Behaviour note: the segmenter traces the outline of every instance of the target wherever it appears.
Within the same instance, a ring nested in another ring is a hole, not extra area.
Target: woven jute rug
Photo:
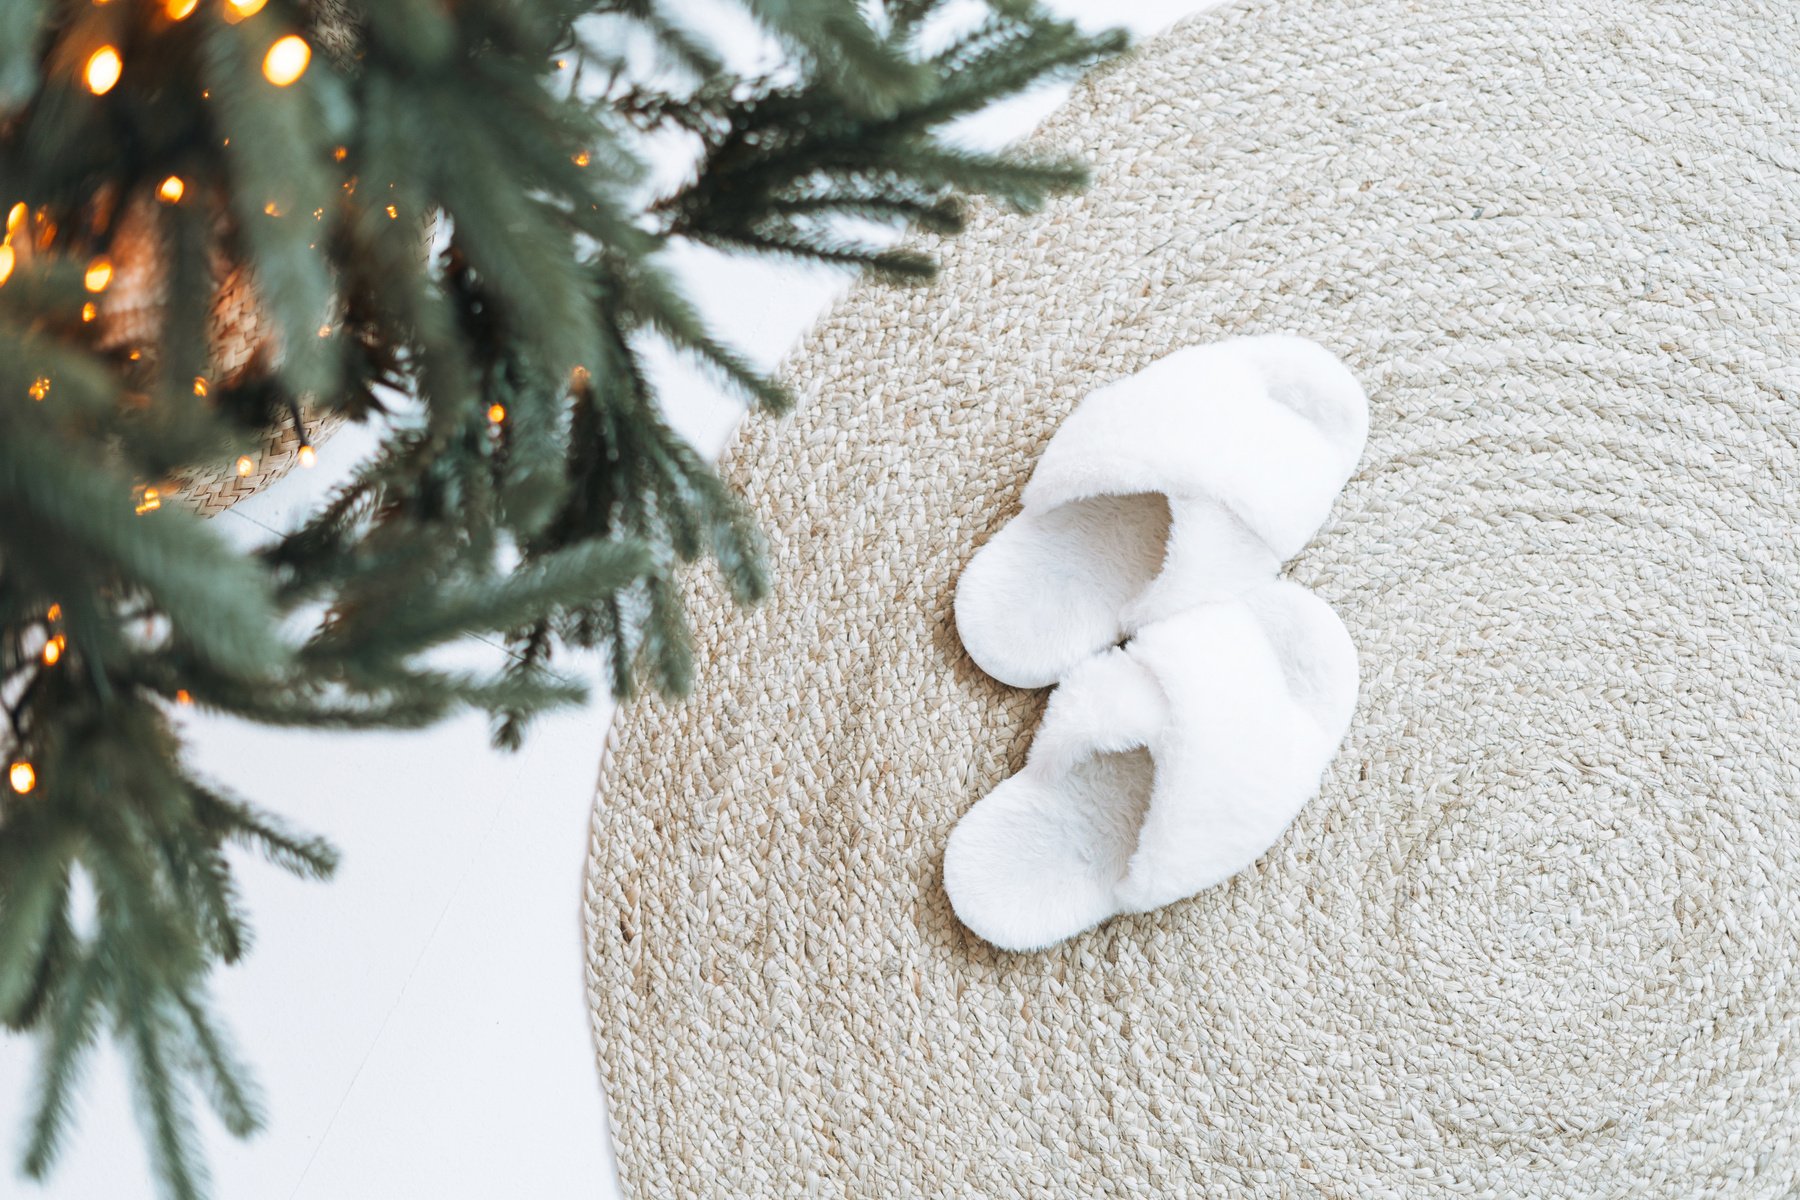
[[[706,577],[691,592],[702,666],[686,703],[638,702],[618,727],[594,816],[587,917],[593,1022],[627,1193],[635,1197],[1790,1196],[1800,1193],[1800,142],[1800,8],[1784,1],[1285,0],[1203,16],[1086,83],[1042,139],[1097,164],[1092,190],[1034,217],[985,212],[929,290],[862,289],[825,322],[791,368],[804,405],[787,421],[751,420],[727,464],[771,534],[774,598],[745,615]],[[1114,921],[1044,954],[1000,954],[961,930],[941,889],[942,847],[957,817],[1022,762],[1045,697],[987,680],[961,654],[949,612],[957,572],[1011,513],[1038,452],[1078,398],[1178,347],[1248,330],[1309,334],[1345,356],[1372,393],[1373,436],[1332,520],[1289,571],[1340,611],[1362,652],[1359,714],[1320,795],[1252,872],[1165,911]]]

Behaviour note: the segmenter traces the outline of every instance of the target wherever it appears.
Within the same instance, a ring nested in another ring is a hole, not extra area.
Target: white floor
[[[613,705],[600,695],[585,709],[541,721],[518,755],[490,751],[484,721],[470,716],[424,733],[354,735],[274,731],[207,716],[191,719],[186,735],[202,769],[297,823],[328,835],[344,853],[339,878],[327,885],[301,884],[249,860],[240,865],[260,944],[246,963],[217,977],[216,994],[266,1094],[270,1127],[250,1143],[233,1139],[201,1113],[219,1200],[357,1200],[615,1197],[619,1194],[585,1009],[579,890],[596,766]],[[0,1037],[0,1194],[68,1200],[136,1200],[154,1196],[121,1062],[106,1048],[96,1057],[83,1092],[79,1124],[49,1185],[40,1189],[11,1179],[33,1061],[29,1042]],[[680,258],[721,332],[772,367],[847,284],[841,275],[737,262],[693,251]],[[353,430],[326,444],[317,471],[297,475],[220,519],[249,542],[287,524],[368,446]],[[722,447],[741,414],[707,382],[670,364],[663,386],[677,424],[710,453]],[[1127,12],[1096,0],[1061,0],[1056,6],[1098,25],[1123,20],[1142,34],[1218,0],[1139,0]],[[1060,99],[1044,94],[991,115],[969,134],[982,140],[1022,134]]]

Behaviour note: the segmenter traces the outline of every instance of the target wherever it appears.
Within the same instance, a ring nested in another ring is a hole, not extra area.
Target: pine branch
[[[36,1076],[36,1094],[31,1111],[20,1169],[32,1179],[44,1180],[55,1160],[72,1115],[74,1093],[79,1084],[85,1057],[99,1032],[102,1003],[99,966],[90,958],[81,960],[67,974],[50,1007],[49,1018],[40,1032],[40,1061]]]
[[[72,459],[64,448],[22,428],[7,438],[6,452],[0,455],[0,521],[33,531],[35,537],[53,538],[91,559],[111,564],[121,577],[154,598],[188,644],[219,667],[252,676],[280,668],[290,653],[276,637],[275,612],[266,578],[197,519],[180,512],[157,512],[155,520],[138,520],[127,502],[132,490],[129,481]]]
[[[367,618],[350,614],[321,632],[303,654],[308,661],[348,661],[369,655],[389,660],[402,658],[442,639],[446,630],[456,634],[509,630],[527,624],[540,612],[575,604],[621,588],[644,574],[649,562],[641,547],[623,543],[589,542],[533,559],[510,578],[454,590],[431,589],[395,597],[394,602]]]
[[[906,59],[894,45],[880,38],[856,5],[834,0],[746,0],[747,7],[771,30],[808,53],[823,85],[855,112],[875,116],[888,115],[921,94],[931,83],[926,69]]]
[[[655,330],[677,348],[714,367],[723,379],[761,406],[778,415],[791,406],[791,397],[779,383],[751,366],[740,353],[718,341],[708,330],[695,305],[677,290],[669,276],[656,263],[646,263],[630,273],[614,277],[612,299],[623,318]]]
[[[229,1132],[238,1137],[247,1137],[261,1128],[263,1123],[260,1100],[245,1083],[248,1073],[213,1023],[204,1006],[189,994],[181,993],[175,997],[192,1043],[191,1071],[207,1088],[211,1105]]]
[[[67,902],[70,838],[46,829],[38,838],[12,831],[10,822],[0,830],[9,835],[0,846],[0,869],[4,869],[4,884],[0,886],[0,1020],[17,1029],[28,1017],[41,984],[41,963],[53,944],[54,930]]]
[[[0,0],[0,114],[4,114],[37,86],[40,76],[40,65],[38,59],[38,35],[49,14],[49,5],[43,0]]]
[[[1049,195],[1080,186],[1084,175],[1075,164],[961,150],[938,142],[936,133],[956,118],[1120,49],[1119,36],[1084,37],[1071,25],[1030,16],[1001,16],[991,19],[924,64],[934,83],[929,89],[879,118],[813,112],[805,89],[791,88],[727,100],[713,113],[706,159],[693,179],[657,204],[671,234],[722,247],[865,267],[897,280],[930,278],[921,258],[845,234],[841,222],[844,217],[906,217],[939,229],[953,228],[959,218],[951,193],[988,193],[1026,212],[1038,208]],[[907,9],[895,20],[895,38],[909,40],[924,13]]]
[[[125,1032],[140,1120],[148,1137],[157,1176],[173,1200],[200,1200],[208,1191],[207,1171],[199,1157],[188,1098],[169,1060],[172,1038],[161,1002],[161,989],[151,981],[127,975],[125,983],[136,984],[137,1002],[121,1005],[118,1014]]]

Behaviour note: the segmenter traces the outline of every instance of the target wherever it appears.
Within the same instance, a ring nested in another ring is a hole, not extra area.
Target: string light
[[[397,209],[394,204],[387,205],[385,210],[390,219],[397,219]]]
[[[165,7],[165,13],[171,21],[180,21],[192,14],[198,6],[198,0],[166,0]]]
[[[590,165],[591,159],[590,153],[584,150],[574,155],[572,161],[579,167],[585,168]]]
[[[501,425],[507,417],[507,410],[502,403],[494,402],[486,412],[491,425]]]
[[[90,293],[99,293],[105,290],[112,280],[115,269],[110,259],[103,255],[91,260],[84,273],[84,285]]]
[[[298,450],[298,461],[303,468],[311,468],[316,464],[317,455],[313,446],[309,444],[303,444]]]
[[[265,214],[271,217],[279,217],[283,214],[279,204],[275,201],[271,200],[265,204],[264,209]]]
[[[161,498],[159,490],[154,487],[144,487],[141,492],[139,500],[135,507],[136,514],[141,515],[161,509]]]
[[[265,5],[268,0],[227,0],[225,7],[227,20],[235,23],[258,13]]]
[[[157,195],[164,203],[171,204],[179,203],[185,192],[185,183],[178,175],[171,175],[162,182],[158,189]]]
[[[59,603],[52,603],[46,613],[46,619],[51,622],[56,622],[61,620],[62,616],[62,609]]]
[[[84,69],[84,80],[89,90],[96,95],[104,95],[116,85],[122,73],[122,59],[117,49],[109,44],[101,47],[92,53],[87,60]]]
[[[14,271],[17,262],[16,253],[10,244],[13,237],[24,227],[28,214],[28,209],[24,202],[20,201],[11,206],[6,217],[4,229],[4,239],[0,241],[0,285],[4,285],[10,278]]]
[[[249,455],[241,455],[236,459],[235,466],[236,473],[240,477],[247,477],[254,471],[255,463]]]
[[[34,401],[42,402],[51,391],[51,382],[48,377],[39,375],[27,389],[28,396]]]
[[[192,697],[188,690],[184,688],[176,691],[174,698],[178,704],[185,706],[192,704]]]
[[[273,85],[286,87],[297,81],[305,72],[310,62],[311,52],[310,47],[304,39],[296,35],[289,35],[279,39],[270,46],[263,61],[263,74]]]
[[[85,323],[90,323],[96,319],[97,315],[97,307],[94,302],[90,301],[83,304],[81,311],[81,320]]]
[[[46,642],[41,653],[41,660],[45,666],[54,666],[60,661],[67,644],[66,635],[59,633]]]
[[[36,773],[32,764],[25,760],[15,760],[10,765],[8,775],[9,783],[15,793],[25,795],[32,791],[36,783]]]
[[[333,157],[335,161],[342,162],[347,158],[348,150],[346,146],[340,145],[333,150]]]
[[[207,396],[208,392],[208,382],[204,376],[195,376],[193,383],[193,391],[196,396],[201,397]]]

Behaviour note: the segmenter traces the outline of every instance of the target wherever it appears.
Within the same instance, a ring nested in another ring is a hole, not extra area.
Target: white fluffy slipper
[[[1369,424],[1366,394],[1341,361],[1315,342],[1288,335],[1260,335],[1180,350],[1084,398],[1050,440],[1023,494],[1023,510],[975,555],[958,582],[954,613],[963,644],[978,666],[1000,681],[1019,687],[1045,686],[1143,625],[1267,580],[1315,534],[1360,456]]]
[[[1121,913],[1147,911],[1193,894],[1247,868],[1275,841],[1317,787],[1349,724],[1357,688],[1356,652],[1341,621],[1324,602],[1300,586],[1276,579],[1230,600],[1199,607],[1144,627],[1133,641],[1078,666],[1053,693],[1024,767],[973,806],[951,832],[944,861],[945,888],[959,918],[980,937],[1009,951],[1044,948]]]

